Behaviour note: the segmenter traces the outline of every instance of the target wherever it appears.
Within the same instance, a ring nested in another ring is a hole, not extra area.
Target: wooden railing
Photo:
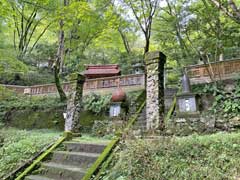
[[[230,79],[239,76],[240,72],[240,59],[233,59],[231,60],[220,61],[212,63],[211,63],[208,65],[203,64],[199,65],[194,65],[186,67],[187,72],[189,77],[192,84],[205,83],[211,82],[212,81],[209,74],[211,74],[213,80],[221,80]]]
[[[129,86],[144,85],[144,75],[142,74],[136,74],[138,75],[133,75],[119,76],[115,77],[101,78],[88,80],[85,82],[84,89],[96,89],[107,88],[120,87]]]
[[[44,85],[40,85],[30,86],[25,89],[25,94],[35,95],[44,94],[48,94],[57,93],[57,89],[55,85],[56,84],[48,84]],[[63,83],[62,86],[65,93],[69,92],[73,89],[74,83],[75,82],[65,82],[67,83]]]
[[[136,74],[132,75],[118,76],[113,77],[90,79],[86,80],[84,86],[84,93],[93,92],[99,92],[103,90],[104,90],[105,93],[111,92],[113,87],[114,88],[120,87],[124,89],[144,88],[144,82],[145,84],[144,78],[144,74]],[[6,85],[2,85],[7,88],[11,89],[21,94],[38,95],[56,94],[57,93],[57,89],[55,85],[56,84],[43,84],[45,85],[25,86]],[[62,84],[63,88],[63,89],[66,93],[70,92],[74,89],[75,83],[76,82],[67,82]]]

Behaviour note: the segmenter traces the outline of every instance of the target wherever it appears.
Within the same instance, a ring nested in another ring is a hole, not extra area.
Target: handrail
[[[134,115],[129,121],[125,129],[124,130],[117,133],[115,138],[112,140],[111,141],[104,150],[95,162],[88,170],[85,175],[82,179],[83,180],[89,180],[100,167],[106,159],[107,161],[109,156],[110,157],[111,157],[111,153],[114,148],[118,143],[121,139],[123,134],[128,132],[131,127],[137,119],[139,115],[144,107],[146,103],[145,99],[144,101],[141,105],[137,112]],[[144,95],[145,94],[141,94],[140,96]]]
[[[69,137],[65,136],[62,136],[64,137],[61,137],[48,149],[35,160],[34,160],[32,164],[21,173],[15,180],[21,180],[33,170],[36,166],[38,164],[45,158],[58,146]]]
[[[164,118],[164,124],[168,123],[167,122],[171,117],[176,107],[177,103],[177,95],[181,92],[182,88],[181,89],[180,83],[178,83],[178,87],[179,87],[177,92],[174,96],[174,98],[171,106],[170,107],[169,111],[168,111],[166,116]]]
[[[164,119],[164,124],[166,124],[166,123],[171,117],[175,109],[177,100],[177,98],[175,94],[173,101],[173,102],[168,112],[167,113],[166,117]]]

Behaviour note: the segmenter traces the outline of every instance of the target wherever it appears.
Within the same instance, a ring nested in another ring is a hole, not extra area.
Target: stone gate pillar
[[[146,78],[146,112],[147,126],[147,130],[152,130],[163,129],[164,127],[164,65],[166,61],[166,57],[162,52],[158,51],[153,51],[155,52],[149,52],[145,55],[146,73],[147,73]]]
[[[85,78],[83,75],[79,74],[78,73],[77,79],[76,88],[72,93],[68,99],[67,105],[67,109],[65,123],[65,131],[69,131],[71,132],[78,133],[80,126],[79,120],[80,116],[80,113],[82,109],[83,88],[84,86]]]

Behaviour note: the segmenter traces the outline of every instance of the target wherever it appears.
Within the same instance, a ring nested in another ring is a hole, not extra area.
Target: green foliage
[[[220,83],[216,84],[212,84],[198,85],[193,88],[193,91],[199,93],[199,94],[204,93],[211,94],[215,97],[214,100],[211,110],[211,112],[212,112],[218,116],[226,118],[228,118],[228,119],[239,115],[240,113],[240,80],[238,80],[234,82],[234,89],[231,90],[233,91],[227,91],[223,88],[225,87],[224,81],[221,85]]]
[[[92,94],[85,96],[83,101],[84,107],[84,109],[93,113],[98,114],[105,112],[109,107],[110,101],[111,96],[107,95],[105,96],[99,95],[92,93]]]
[[[161,179],[203,179],[210,180],[214,178],[215,180],[228,179],[235,179],[239,175],[238,173],[240,169],[239,163],[240,157],[240,133],[233,133],[229,134],[225,133],[217,133],[219,134],[200,136],[194,135],[186,137],[176,138],[162,138],[161,140],[155,141],[140,140],[127,142],[125,146],[123,146],[120,154],[115,154],[118,160],[113,168],[109,170],[109,174],[101,179],[108,180],[125,180],[129,179],[134,180]]]
[[[30,158],[36,153],[38,152],[47,145],[49,144],[58,138],[60,133],[58,132],[47,130],[35,130],[29,131],[13,129],[0,129],[0,136],[3,142],[1,143],[0,150],[0,178],[9,173],[15,168],[19,166],[23,161],[25,161]]]
[[[16,93],[15,92],[8,89],[2,86],[0,86],[0,100],[1,102],[7,100],[12,97],[16,95]]]
[[[54,83],[54,76],[48,71],[42,70],[38,70],[40,71],[34,71],[26,73],[22,73],[12,72],[4,73],[0,74],[0,84],[8,84],[12,85],[29,86],[34,85],[45,84]]]
[[[3,76],[3,73],[10,72],[19,72],[21,73],[26,72],[28,71],[28,67],[24,63],[17,60],[15,51],[12,49],[1,49],[0,47],[0,76]]]
[[[167,55],[168,59],[176,60],[182,66],[197,63],[199,59],[206,60],[206,56],[211,61],[218,61],[222,53],[226,59],[227,58],[240,57],[239,50],[239,24],[237,24],[225,17],[225,15],[221,13],[215,7],[211,5],[210,1],[203,0],[197,1],[190,1],[178,0],[176,1],[167,1],[168,6],[163,7],[164,10],[156,17],[154,25],[153,34],[155,41],[159,42],[159,48]],[[231,51],[232,47],[236,50]],[[203,53],[205,57],[202,56]]]
[[[3,122],[3,119],[6,114],[7,113],[14,109],[14,110],[33,109],[31,110],[42,109],[46,109],[56,107],[61,107],[65,105],[66,104],[61,103],[58,98],[54,97],[34,97],[19,95],[16,94],[11,92],[12,91],[7,91],[3,90],[6,88],[2,88],[0,92],[0,97],[2,93],[2,99],[0,102],[0,122]]]
[[[109,122],[110,121],[104,120],[100,120],[102,121],[95,121],[94,125],[92,127],[92,133],[94,136],[101,137],[105,136],[107,133],[111,133],[109,132],[108,131],[110,127]]]
[[[167,83],[170,84],[176,84],[174,85],[178,84],[179,78],[179,73],[178,75],[175,71],[175,73],[169,73],[167,77]]]

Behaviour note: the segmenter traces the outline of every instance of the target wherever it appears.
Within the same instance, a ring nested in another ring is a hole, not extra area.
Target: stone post
[[[83,89],[85,78],[83,75],[79,74],[78,74],[77,78],[76,89],[70,96],[68,101],[67,104],[67,113],[65,123],[65,131],[70,131],[76,133],[78,133],[80,126],[79,117],[80,119],[80,113],[82,109],[82,105]]]
[[[166,57],[163,53],[158,51],[153,51],[155,52],[149,52],[145,55],[146,73],[147,73],[146,78],[146,112],[147,126],[147,130],[160,130],[164,129],[164,65],[166,61]]]

